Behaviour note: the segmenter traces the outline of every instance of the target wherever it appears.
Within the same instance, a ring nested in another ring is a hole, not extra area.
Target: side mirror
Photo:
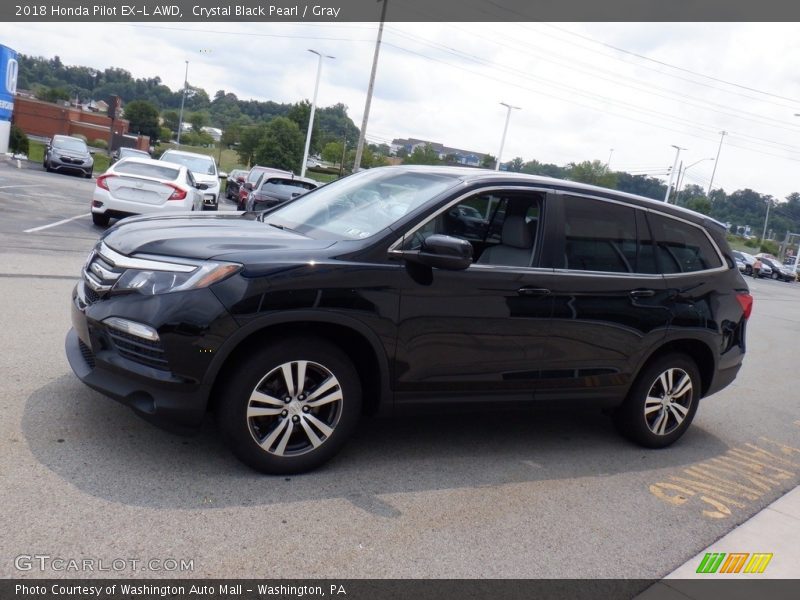
[[[88,151],[90,155],[94,155],[96,152],[97,151],[93,149],[89,149]]]
[[[227,179],[228,175],[226,172],[221,172],[221,170],[218,174],[218,177],[222,179]]]
[[[209,187],[209,185],[205,183],[195,183],[195,185],[194,187],[199,190],[207,190]]]
[[[420,250],[410,251],[405,251],[401,254],[405,260],[437,268],[451,270],[463,270],[469,267],[472,262],[473,247],[469,241],[445,235],[435,234],[428,237]]]

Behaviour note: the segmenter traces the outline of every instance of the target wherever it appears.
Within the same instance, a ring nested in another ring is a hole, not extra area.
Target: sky
[[[707,187],[716,163],[713,186],[729,193],[747,187],[781,200],[800,188],[800,71],[800,23],[402,23],[388,22],[385,27],[367,133],[368,140],[379,143],[410,136],[497,156],[507,112],[501,101],[520,107],[512,111],[502,160],[516,157],[561,165],[588,160],[610,161],[611,169],[666,178],[679,146],[685,170],[684,182]],[[317,103],[321,107],[343,102],[356,125],[361,125],[378,23],[206,23],[0,23],[0,42],[26,54],[60,58],[66,65],[125,68],[136,77],[158,76],[174,90],[183,86],[185,60],[189,60],[189,82],[213,95],[218,89],[235,93],[239,98],[292,103],[312,97],[318,59],[309,48],[337,58],[324,60]],[[717,156],[722,130],[726,132],[718,161],[708,160]],[[479,0],[464,0],[464,11]]]

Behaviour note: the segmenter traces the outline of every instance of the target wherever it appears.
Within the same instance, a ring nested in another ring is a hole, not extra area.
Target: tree
[[[569,163],[566,177],[570,180],[604,187],[613,188],[616,184],[616,173],[610,172],[606,164],[598,160],[592,161],[585,161],[578,163]]]
[[[321,156],[324,161],[337,164],[342,160],[343,147],[341,142],[328,142],[322,150]]]
[[[438,164],[441,162],[438,154],[430,143],[423,146],[417,146],[409,156],[403,160],[403,164],[432,165]]]
[[[9,148],[13,154],[23,154],[27,155],[29,151],[29,141],[26,134],[16,125],[12,124],[11,126],[9,140]]]
[[[191,125],[193,131],[198,133],[202,131],[203,127],[207,125],[209,121],[209,117],[208,113],[201,111],[196,111],[188,114],[187,120]]]
[[[124,115],[130,124],[130,131],[142,135],[149,136],[154,141],[159,138],[160,134],[159,113],[157,107],[148,101],[142,100],[135,100],[128,103],[125,107]]]
[[[163,126],[169,129],[174,132],[177,132],[179,125],[179,119],[180,117],[178,111],[172,110],[167,110],[161,115]]]
[[[693,196],[695,197],[688,198],[685,203],[685,207],[700,213],[708,215],[711,210],[711,204],[709,200],[704,196]]]
[[[538,175],[563,179],[567,170],[554,164],[542,163],[536,160],[531,160],[523,165],[521,172],[529,174]]]
[[[298,171],[302,160],[304,138],[297,124],[293,121],[285,117],[276,117],[267,124],[255,150],[255,160],[257,164],[285,170]]]
[[[244,128],[241,132],[239,145],[236,150],[241,162],[249,166],[255,163],[255,156],[256,150],[261,140],[266,134],[266,123],[261,123]]]
[[[489,168],[493,169],[495,167],[497,160],[494,156],[490,154],[486,154],[481,161],[481,167],[485,168]]]
[[[508,170],[514,172],[521,172],[524,165],[524,161],[521,157],[517,157],[508,163]]]

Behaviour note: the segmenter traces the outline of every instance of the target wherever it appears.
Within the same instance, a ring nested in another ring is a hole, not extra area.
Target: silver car
[[[47,172],[58,171],[76,171],[81,173],[87,178],[91,178],[94,164],[92,153],[88,148],[85,142],[80,138],[62,135],[55,135],[48,144],[44,154],[43,165]]]

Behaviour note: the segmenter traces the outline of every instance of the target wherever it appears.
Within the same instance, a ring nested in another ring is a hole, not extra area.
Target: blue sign
[[[0,120],[9,121],[11,118],[16,90],[18,73],[17,52],[5,46],[0,45]]]

